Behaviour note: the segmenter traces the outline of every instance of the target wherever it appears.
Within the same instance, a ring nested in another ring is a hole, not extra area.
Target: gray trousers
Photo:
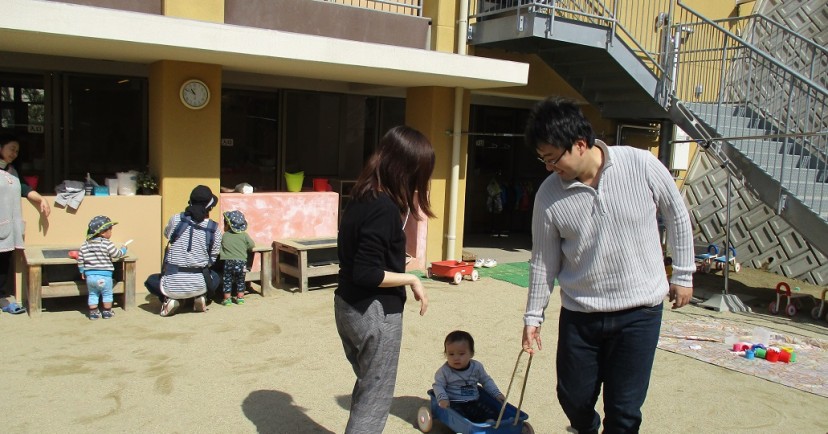
[[[335,317],[337,329],[342,342],[346,358],[351,364],[357,379],[351,395],[350,415],[345,434],[381,434],[385,426],[392,402],[395,386],[402,334],[402,313],[386,315],[380,302],[375,300],[363,314],[359,312],[338,296],[335,296]]]

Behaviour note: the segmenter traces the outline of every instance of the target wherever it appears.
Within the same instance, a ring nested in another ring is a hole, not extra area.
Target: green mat
[[[499,264],[491,268],[478,268],[478,270],[480,277],[489,277],[498,280],[505,281],[524,288],[528,288],[529,284],[529,262],[517,262],[515,263]]]
[[[528,288],[529,282],[529,266],[528,262],[518,262],[516,263],[500,264],[491,268],[477,268],[480,277],[489,277],[498,280],[505,281],[524,288]],[[419,271],[409,272],[425,279],[425,274]]]

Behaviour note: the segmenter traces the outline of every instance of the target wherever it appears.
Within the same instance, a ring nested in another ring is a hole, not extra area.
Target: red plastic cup
[[[780,355],[780,351],[775,350],[771,350],[769,349],[766,354],[766,360],[770,362],[775,362],[779,361]]]
[[[779,362],[788,363],[791,361],[791,355],[792,353],[785,351],[781,351],[779,354],[778,358]]]

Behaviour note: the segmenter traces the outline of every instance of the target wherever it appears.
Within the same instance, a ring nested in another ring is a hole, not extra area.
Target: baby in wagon
[[[435,381],[432,388],[439,406],[443,408],[450,407],[467,419],[475,423],[493,422],[498,416],[497,411],[483,404],[479,400],[478,384],[482,386],[485,391],[502,403],[506,399],[479,361],[472,359],[474,355],[474,339],[468,332],[457,330],[447,334],[444,343],[444,351],[447,361],[435,372]]]

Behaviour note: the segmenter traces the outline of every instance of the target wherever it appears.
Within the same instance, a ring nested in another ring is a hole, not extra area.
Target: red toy
[[[783,295],[787,298],[784,310],[787,315],[791,317],[795,316],[798,311],[802,309],[803,306],[801,301],[799,300],[794,301],[794,299],[804,297],[810,297],[810,294],[793,294],[789,285],[785,282],[779,282],[776,287],[776,301],[771,302],[769,305],[769,312],[772,314],[779,314],[781,306],[781,298]],[[800,288],[796,288],[797,292]]]
[[[458,285],[462,282],[464,276],[470,276],[471,281],[476,281],[479,279],[479,275],[478,271],[474,269],[474,264],[468,262],[452,260],[432,262],[430,267],[427,270],[427,278],[441,277],[453,279],[451,283]]]

